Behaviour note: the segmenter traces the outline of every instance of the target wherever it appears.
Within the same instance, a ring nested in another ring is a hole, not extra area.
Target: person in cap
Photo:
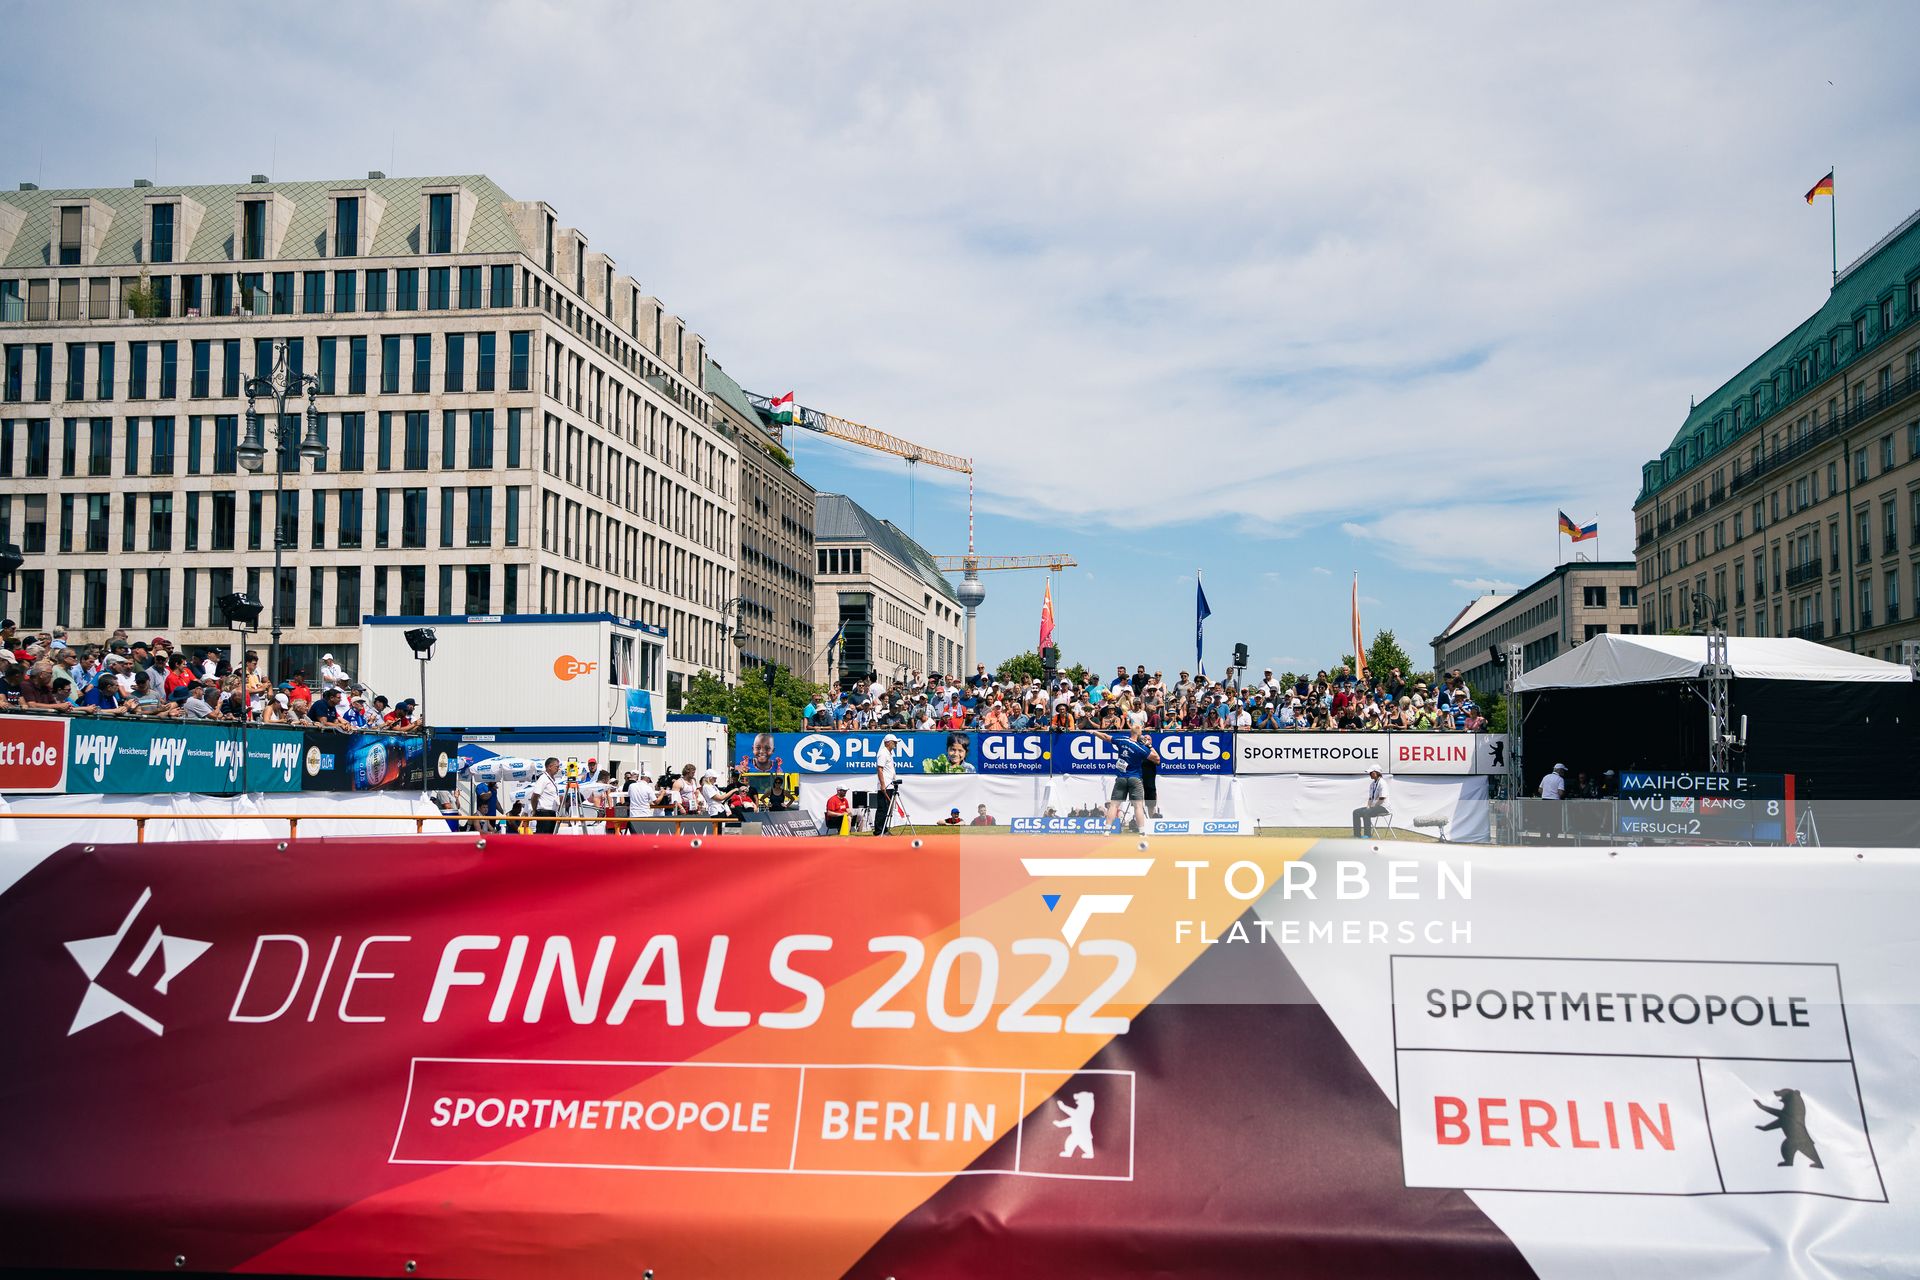
[[[347,672],[340,666],[332,653],[326,653],[321,656],[321,664],[319,673],[323,690],[347,684],[350,678]]]
[[[1380,769],[1369,769],[1369,781],[1365,805],[1352,812],[1352,838],[1372,838],[1374,834],[1374,820],[1388,814],[1388,787]]]
[[[1549,800],[1564,800],[1567,788],[1567,766],[1562,763],[1556,763],[1551,771],[1541,780],[1539,787],[1539,798]]]
[[[958,826],[965,825],[959,807],[952,807],[946,817],[941,820],[941,825],[952,826]]]
[[[898,786],[898,778],[895,757],[895,748],[901,745],[901,739],[889,732],[883,739],[875,761],[876,788],[873,833],[877,836],[886,834],[891,818]]]
[[[840,785],[826,803],[825,810],[829,834],[846,835],[850,816],[850,805],[846,787]]]

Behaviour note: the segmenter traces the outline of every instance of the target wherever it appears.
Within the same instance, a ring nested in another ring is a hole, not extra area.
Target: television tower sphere
[[[975,573],[967,573],[956,586],[956,595],[959,602],[969,609],[975,608],[984,602],[986,594],[984,586]]]

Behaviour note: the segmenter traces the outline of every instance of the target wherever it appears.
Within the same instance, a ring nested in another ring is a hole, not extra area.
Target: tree
[[[804,707],[825,700],[822,687],[800,680],[783,667],[760,667],[745,672],[737,685],[729,686],[719,677],[705,670],[695,673],[683,698],[683,709],[690,714],[722,716],[733,733],[752,733],[768,731],[769,692],[764,673],[771,670],[774,678],[772,692],[772,731],[797,731],[805,727]]]
[[[1384,679],[1391,670],[1398,668],[1404,677],[1411,680],[1414,674],[1413,661],[1402,647],[1391,629],[1384,629],[1377,632],[1367,652],[1367,662],[1369,674]]]
[[[1005,659],[995,669],[996,679],[1003,681],[1013,681],[1031,679],[1040,679],[1044,673],[1043,661],[1036,652],[1030,650]]]
[[[1507,708],[1503,693],[1491,692],[1483,695],[1475,693],[1475,703],[1487,720],[1486,733],[1507,733]]]

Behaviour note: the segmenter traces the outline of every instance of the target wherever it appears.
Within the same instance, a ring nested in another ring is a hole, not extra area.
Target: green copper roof
[[[474,195],[475,209],[462,253],[526,252],[503,207],[513,200],[483,174],[450,176],[191,186],[167,186],[0,192],[0,202],[24,211],[27,217],[0,269],[53,266],[56,207],[82,200],[97,200],[113,209],[113,216],[93,267],[136,266],[144,257],[148,229],[143,207],[149,197],[180,194],[204,206],[204,218],[189,248],[168,265],[233,264],[233,201],[239,195],[278,193],[293,204],[293,215],[281,246],[280,261],[325,257],[334,214],[328,192],[362,187],[380,195],[386,203],[369,256],[388,258],[422,253],[420,198],[425,187],[460,186]],[[184,236],[176,229],[176,247]]]
[[[1861,356],[1875,354],[1884,338],[1914,322],[1907,285],[1920,274],[1920,212],[1909,217],[1843,272],[1823,305],[1716,390],[1697,402],[1667,448],[1680,451],[1705,432],[1707,449],[1693,457],[1687,469],[1734,440],[1734,410],[1741,410],[1740,432],[1782,410],[1802,408],[1806,392],[1822,387],[1834,371]],[[1819,370],[1806,385],[1795,387],[1791,375],[1802,357],[1826,347]],[[1866,317],[1866,345],[1856,349],[1853,324]],[[1878,308],[1882,301],[1891,301],[1891,326],[1883,333]],[[1717,441],[1711,427],[1720,424]]]

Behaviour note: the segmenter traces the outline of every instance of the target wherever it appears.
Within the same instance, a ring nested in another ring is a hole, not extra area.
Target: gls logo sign
[[[1047,734],[988,734],[979,735],[978,743],[979,755],[983,761],[1001,763],[1033,763],[1047,758]]]
[[[581,675],[589,675],[596,669],[597,663],[576,658],[570,655],[563,654],[555,659],[553,665],[554,675],[563,682],[570,681]]]
[[[1045,879],[1138,878],[1146,876],[1155,864],[1152,858],[1034,858],[1022,858],[1022,865],[1032,877]],[[1087,923],[1096,914],[1122,914],[1132,902],[1133,894],[1086,894],[1076,898],[1062,923],[1061,933],[1070,945],[1077,942]],[[1042,894],[1049,911],[1055,910],[1061,898],[1059,894]]]

